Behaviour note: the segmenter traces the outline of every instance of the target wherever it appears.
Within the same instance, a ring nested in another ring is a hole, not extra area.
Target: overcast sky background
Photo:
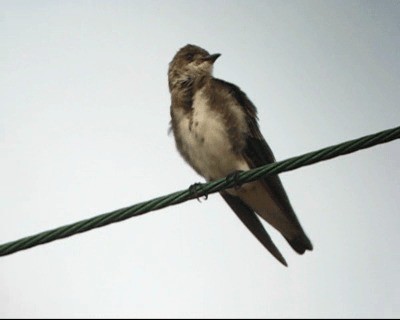
[[[215,76],[239,85],[258,108],[261,130],[279,160],[400,125],[400,1],[15,1],[0,1],[0,244],[185,188],[203,180],[181,159],[168,132],[170,98],[167,83],[168,64],[178,49],[188,43],[200,45],[212,53],[222,53],[214,68]],[[0,317],[395,317],[400,317],[400,141],[390,143],[280,175],[299,218],[314,245],[314,251],[298,256],[277,232],[267,228],[288,262],[289,268],[282,267],[247,230],[218,195],[211,195],[207,201],[192,201],[99,229],[0,258]]]

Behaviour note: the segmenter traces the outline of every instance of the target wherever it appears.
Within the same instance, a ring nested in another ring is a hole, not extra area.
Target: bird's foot
[[[196,197],[196,199],[200,202],[201,202],[200,198],[199,193],[198,195],[199,191],[203,191],[203,184],[201,183],[193,183],[189,188],[189,192]],[[204,200],[206,200],[208,199],[208,195],[207,192],[204,196]]]
[[[239,189],[243,183],[242,184],[239,180],[239,174],[243,172],[243,170],[236,170],[226,176],[226,182],[229,183],[233,183],[233,186],[235,190]]]

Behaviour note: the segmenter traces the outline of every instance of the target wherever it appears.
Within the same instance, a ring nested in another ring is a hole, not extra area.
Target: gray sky
[[[175,149],[173,137],[167,134],[170,102],[167,81],[167,65],[178,49],[188,43],[200,45],[212,53],[222,53],[214,68],[215,76],[239,85],[258,108],[261,130],[279,160],[400,125],[400,1],[15,1],[0,1],[0,213],[0,244],[185,188],[202,180],[181,158]],[[280,235],[269,228],[272,237],[288,261],[289,268],[282,267],[245,228],[218,195],[211,195],[207,201],[192,201],[73,237],[0,258],[0,317],[400,317],[400,232],[400,142],[393,142],[280,175],[298,216],[314,245],[314,251],[298,256]]]

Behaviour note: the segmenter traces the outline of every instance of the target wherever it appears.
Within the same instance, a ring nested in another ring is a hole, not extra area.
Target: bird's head
[[[198,79],[212,75],[213,64],[220,55],[221,54],[211,54],[200,47],[188,44],[178,51],[169,65],[168,75],[170,91],[177,86],[182,87],[189,86]]]

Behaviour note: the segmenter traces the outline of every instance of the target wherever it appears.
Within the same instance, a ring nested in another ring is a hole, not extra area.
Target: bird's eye
[[[192,53],[188,53],[187,55],[186,53],[186,58],[189,60],[193,60],[194,56],[194,54]]]

